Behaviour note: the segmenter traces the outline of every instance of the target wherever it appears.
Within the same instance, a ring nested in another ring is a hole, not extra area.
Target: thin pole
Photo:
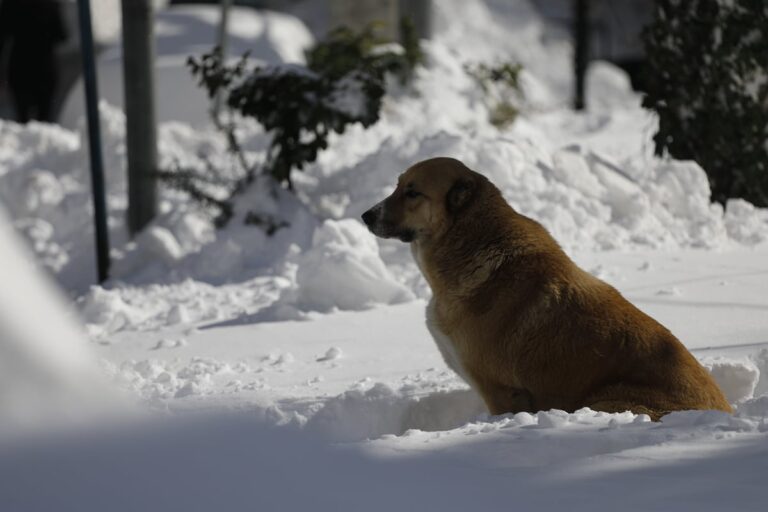
[[[122,38],[124,93],[124,102],[126,117],[126,138],[128,173],[128,227],[131,235],[135,235],[149,223],[155,215],[156,209],[157,131],[155,117],[154,76],[154,46],[153,27],[154,21],[152,0],[122,0]]]
[[[583,111],[586,107],[586,90],[585,77],[589,60],[589,40],[590,36],[589,27],[589,0],[573,0],[574,10],[574,74],[575,82],[574,109]]]
[[[85,91],[89,144],[92,191],[94,210],[95,236],[97,259],[98,282],[102,284],[108,277],[110,264],[108,231],[107,224],[107,212],[103,171],[103,162],[99,114],[98,109],[98,96],[90,6],[90,0],[78,0],[81,51]]]

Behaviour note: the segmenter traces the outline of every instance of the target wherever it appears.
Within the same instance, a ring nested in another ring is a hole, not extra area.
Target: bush
[[[522,69],[522,65],[515,63],[503,63],[492,66],[482,63],[474,65],[468,64],[464,66],[465,71],[476,81],[483,93],[485,103],[489,109],[490,117],[489,121],[496,127],[501,128],[512,124],[519,114],[519,106],[523,98],[523,94],[520,84],[519,76]]]
[[[678,0],[658,0],[654,23],[646,30],[645,41],[649,62],[649,91],[642,105],[657,111],[659,118],[659,129],[654,138],[656,154],[667,153],[675,158],[696,160],[707,172],[714,200],[724,203],[729,198],[740,197],[760,206],[768,206],[768,75],[766,71],[768,12],[764,0],[693,0],[682,2]]]
[[[229,110],[228,122],[214,121],[227,138],[230,150],[238,156],[242,173],[235,179],[218,171],[211,165],[203,172],[180,168],[160,173],[161,177],[172,187],[188,192],[192,198],[206,206],[215,207],[219,213],[217,224],[224,225],[232,216],[232,198],[250,184],[257,173],[268,174],[279,184],[293,189],[291,173],[316,160],[319,152],[328,147],[331,132],[343,133],[349,124],[359,123],[367,127],[378,121],[386,85],[386,74],[395,74],[405,83],[422,57],[415,36],[404,27],[404,46],[382,45],[374,36],[371,26],[358,33],[344,27],[332,31],[326,39],[307,52],[307,65],[249,66],[248,55],[243,56],[236,64],[227,66],[217,48],[199,58],[190,57],[188,63],[193,75],[206,90],[210,99],[220,98]],[[252,118],[260,123],[271,137],[265,163],[260,169],[248,162],[236,136],[235,125],[238,118]],[[230,192],[222,197],[211,194],[209,185],[225,189]],[[283,226],[278,219],[267,224],[275,229]],[[261,219],[261,215],[253,214],[250,219]],[[251,222],[259,226],[263,222]]]

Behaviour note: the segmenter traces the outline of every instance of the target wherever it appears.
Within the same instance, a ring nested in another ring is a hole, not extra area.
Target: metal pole
[[[230,8],[232,4],[232,0],[221,0],[220,23],[217,38],[217,45],[221,58],[222,64],[226,63],[228,52],[228,29]],[[221,122],[219,117],[224,94],[220,90],[216,95],[213,102],[213,118],[216,123]]]
[[[574,72],[575,86],[574,107],[577,111],[586,109],[586,103],[585,99],[586,91],[585,77],[589,60],[589,40],[590,36],[589,25],[589,0],[574,0],[573,4],[574,8]]]
[[[153,62],[154,64],[153,9],[151,0],[122,0],[122,37],[124,92],[124,103],[126,115],[126,136],[128,175],[128,227],[131,235],[135,235],[151,221],[156,212],[157,136],[155,115],[154,80]]]
[[[94,210],[95,238],[97,257],[98,283],[103,283],[108,277],[110,264],[106,206],[100,126],[100,121],[98,109],[98,97],[90,7],[90,0],[78,0],[78,7],[80,31],[80,41],[85,91],[89,144],[92,191]]]

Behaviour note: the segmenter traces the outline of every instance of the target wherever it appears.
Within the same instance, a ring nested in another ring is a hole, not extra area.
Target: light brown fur
[[[414,256],[434,292],[427,321],[448,364],[465,377],[483,398],[492,414],[557,409],[572,411],[584,407],[607,412],[631,411],[648,414],[654,421],[672,410],[711,409],[733,412],[714,380],[671,332],[627,301],[616,289],[579,268],[540,224],[514,211],[491,182],[452,158],[436,158],[414,165],[403,174],[394,193],[363,217],[375,234],[411,242]]]

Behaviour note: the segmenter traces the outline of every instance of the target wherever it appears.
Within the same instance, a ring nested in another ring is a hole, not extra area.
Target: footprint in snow
[[[160,339],[156,344],[151,350],[157,350],[169,348],[177,348],[182,347],[187,345],[187,341],[184,339],[178,339],[174,340],[170,339]]]
[[[679,288],[672,286],[674,287],[660,289],[656,293],[657,296],[681,296],[682,294],[681,290]]]
[[[317,362],[331,361],[339,359],[344,355],[341,349],[337,347],[332,347],[326,351],[326,352],[323,356],[316,359]]]

